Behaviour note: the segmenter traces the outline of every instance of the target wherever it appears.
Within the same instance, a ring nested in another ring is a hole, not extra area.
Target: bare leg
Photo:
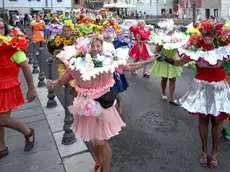
[[[133,71],[132,72],[133,75],[137,75],[137,70]],[[133,63],[135,63],[139,61],[139,58],[138,58],[134,60]]]
[[[221,126],[223,122],[223,120],[221,119],[215,119],[212,115],[211,119],[212,123],[212,138],[213,142],[212,151],[212,157],[210,163],[210,168],[216,168],[218,166],[218,162],[217,157],[218,152],[219,138],[221,130]]]
[[[212,154],[214,155],[218,153],[218,149],[219,139],[221,129],[221,125],[223,122],[223,120],[221,119],[216,119],[212,116],[211,120],[212,122],[212,137],[213,141]]]
[[[161,82],[162,96],[166,96],[166,92],[167,82],[168,78],[163,78],[163,76]]]
[[[21,122],[22,121],[17,120],[13,118],[11,118],[10,113],[11,112],[7,112],[5,113],[0,113],[0,125],[1,127],[5,127],[13,129],[24,134],[24,136],[25,136],[29,135],[31,131],[30,130],[30,129],[25,127]]]
[[[200,158],[200,162],[203,167],[206,167],[208,162],[207,161],[207,145],[208,131],[209,117],[208,115],[206,116],[199,116],[199,131],[202,144],[202,154]]]
[[[176,78],[171,78],[169,79],[169,83],[170,97],[170,101],[174,101],[174,95],[176,82]]]
[[[122,113],[122,109],[121,98],[119,94],[120,93],[116,94],[117,108],[119,114],[121,115]]]
[[[5,132],[4,127],[1,126],[0,129],[0,152],[4,150],[5,150],[6,146],[5,145]]]
[[[103,147],[103,172],[110,172],[111,167],[112,155],[112,151],[110,146],[107,140],[105,144]]]

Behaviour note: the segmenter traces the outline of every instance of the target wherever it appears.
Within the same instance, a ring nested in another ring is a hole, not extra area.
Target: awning
[[[43,9],[41,8],[31,8],[31,11],[43,11]]]
[[[111,8],[134,8],[137,6],[133,5],[120,2],[116,2],[118,3],[106,4],[105,3],[103,7],[108,9]]]

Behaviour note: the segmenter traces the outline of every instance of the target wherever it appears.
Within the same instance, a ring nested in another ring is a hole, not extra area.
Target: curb
[[[46,108],[47,98],[48,91],[47,91],[46,87],[37,87],[38,83],[38,78],[39,74],[33,74],[34,85],[36,86],[37,95],[41,103],[43,110],[51,131],[58,150],[60,156],[62,160],[66,172],[74,172],[78,171],[83,172],[92,172],[94,168],[95,164],[95,162],[92,156],[83,140],[76,135],[77,141],[71,145],[66,146],[61,143],[62,137],[64,132],[63,129],[65,113],[65,110],[59,100],[57,96],[55,98],[58,105],[56,107],[52,108]],[[29,65],[31,72],[33,69],[32,65]]]

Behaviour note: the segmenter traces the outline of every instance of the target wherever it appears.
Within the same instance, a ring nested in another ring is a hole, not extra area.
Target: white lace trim
[[[187,50],[182,47],[178,49],[179,54],[180,56],[184,55],[188,56],[191,60],[197,61],[201,59],[202,60],[203,60],[211,65],[217,65],[218,61],[223,61],[227,59],[229,59],[230,51],[230,46],[224,46],[213,50],[208,51],[198,50],[194,52],[194,51]]]

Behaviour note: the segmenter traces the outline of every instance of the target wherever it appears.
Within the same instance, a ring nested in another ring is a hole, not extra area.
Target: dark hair
[[[7,23],[1,18],[0,19],[0,23],[3,23],[4,25],[5,31],[5,35],[4,36],[8,35],[10,32],[10,30]]]

